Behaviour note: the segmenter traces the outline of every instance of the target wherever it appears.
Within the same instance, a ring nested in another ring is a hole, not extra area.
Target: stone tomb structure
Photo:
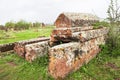
[[[26,59],[27,61],[31,62],[35,60],[35,59],[44,56],[42,55],[47,55],[49,56],[49,60],[48,71],[50,75],[56,79],[60,78],[64,78],[70,73],[77,70],[83,65],[87,63],[99,53],[100,51],[99,45],[104,44],[105,44],[107,34],[109,30],[105,27],[103,27],[96,29],[92,28],[95,27],[90,25],[96,22],[100,20],[99,19],[97,16],[90,14],[84,13],[86,14],[80,13],[61,13],[55,22],[56,27],[52,32],[50,36],[50,38],[43,37],[41,38],[34,39],[22,41],[17,42],[11,45],[10,46],[14,47],[14,51],[21,57]],[[1,45],[0,48],[6,47],[6,44],[5,46]],[[9,49],[5,48],[8,50],[11,50]]]

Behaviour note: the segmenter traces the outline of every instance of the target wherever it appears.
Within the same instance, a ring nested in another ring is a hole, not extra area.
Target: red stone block
[[[30,62],[34,61],[34,60],[47,54],[49,49],[49,46],[48,41],[41,41],[43,42],[34,43],[26,45],[25,46],[26,54],[25,55],[25,59]]]
[[[62,78],[66,77],[68,74],[80,68],[82,65],[87,63],[98,54],[100,50],[99,45],[104,43],[105,42],[104,37],[97,37],[99,38],[95,38],[85,42],[79,43],[81,42],[74,42],[63,44],[56,46],[52,47],[49,52],[50,60],[49,67],[49,71],[50,75],[52,75],[55,79]]]
[[[44,41],[48,41],[50,39],[46,37],[43,37],[41,38],[32,39],[28,40],[20,41],[15,43],[14,51],[21,57],[25,58],[26,50],[25,49],[25,45],[39,42]]]
[[[60,42],[61,41],[61,42],[81,41],[81,42],[87,41],[94,38],[96,38],[101,36],[107,35],[108,32],[108,28],[100,28],[100,29],[86,30],[86,31],[75,32],[70,34],[63,34],[61,33],[61,34],[58,34],[56,33],[51,35],[50,41],[54,43],[54,42]],[[60,33],[60,32],[59,33]]]

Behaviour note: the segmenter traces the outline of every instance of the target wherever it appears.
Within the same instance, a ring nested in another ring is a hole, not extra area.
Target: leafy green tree
[[[110,22],[111,23],[115,23],[120,21],[120,5],[118,4],[118,0],[110,0],[110,4],[108,10],[107,11],[108,15],[108,19]]]
[[[108,9],[107,14],[108,12],[108,19],[110,22],[111,23],[109,29],[108,37],[107,42],[108,47],[109,45],[109,50],[112,54],[119,55],[120,55],[120,53],[118,53],[120,50],[120,25],[118,23],[120,20],[120,6],[118,6],[118,0],[111,0],[111,2]]]

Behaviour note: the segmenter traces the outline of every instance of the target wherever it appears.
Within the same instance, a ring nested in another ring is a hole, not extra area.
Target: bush
[[[30,29],[28,28],[32,25],[31,24],[25,21],[21,20],[22,21],[18,21],[15,25],[15,30],[19,30],[26,29]]]
[[[24,21],[25,20],[21,20],[17,22],[13,22],[11,21],[6,23],[5,26],[5,27],[9,29],[19,30],[30,29],[28,28],[32,27],[32,23]]]
[[[15,26],[15,22],[9,21],[11,22],[7,22],[5,25],[5,27],[7,27],[9,29],[13,28],[13,30]]]
[[[37,22],[33,23],[33,27],[32,25],[33,28],[37,28],[41,27],[41,23]]]
[[[109,45],[110,44],[112,48],[118,48],[119,47],[120,49],[120,27],[116,25],[111,25],[109,29],[108,40]]]
[[[42,24],[40,22],[30,23],[32,22],[27,22],[23,20],[21,20],[17,22],[13,22],[11,21],[6,23],[5,26],[7,29],[21,30],[23,30],[31,28],[40,28]]]
[[[115,25],[111,25],[109,28],[109,30],[107,42],[107,46],[109,47],[109,51],[113,54],[116,55],[120,55],[120,25],[113,24]]]
[[[98,22],[92,25],[96,27],[93,28],[98,28],[102,26],[108,27],[109,29],[108,37],[107,38],[106,45],[102,47],[103,52],[110,55],[115,56],[120,56],[120,25],[116,24],[118,23],[110,24],[106,22]]]
[[[32,22],[27,22],[23,20],[21,20],[17,22],[13,22],[11,21],[6,23],[5,26],[7,29],[21,30],[23,30],[31,28],[40,28],[42,24],[40,22],[30,23]]]

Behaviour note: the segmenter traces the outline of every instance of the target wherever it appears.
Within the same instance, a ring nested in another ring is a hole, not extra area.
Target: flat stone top
[[[80,30],[85,29],[93,29],[93,26],[88,26],[86,27],[80,26],[76,27],[68,28],[67,27],[61,28],[56,28],[53,30],[61,30],[74,29],[82,29]]]
[[[48,39],[49,40],[51,38],[47,37],[40,37],[42,38],[37,38],[26,40],[24,40],[16,42],[17,43],[19,43],[30,42],[37,40],[47,40]]]
[[[49,42],[47,41],[43,41],[41,42],[29,44],[26,45],[26,47],[29,47],[38,45],[47,44]]]

